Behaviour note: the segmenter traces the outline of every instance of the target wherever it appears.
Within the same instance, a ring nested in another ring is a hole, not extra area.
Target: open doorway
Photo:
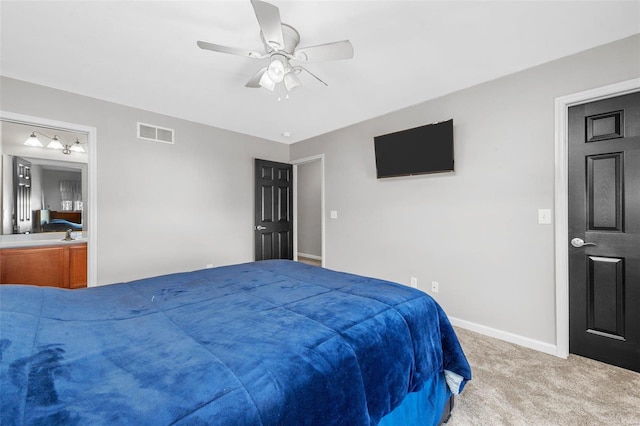
[[[318,266],[325,266],[324,221],[324,155],[319,155],[298,160],[291,162],[294,166],[294,224],[295,228],[294,235],[294,260]]]
[[[87,249],[86,263],[87,283],[88,288],[97,285],[97,261],[96,244],[97,202],[96,162],[97,129],[93,127],[5,111],[0,111],[0,122],[3,126],[3,140],[7,140],[5,130],[9,130],[14,124],[20,128],[24,127],[28,131],[26,135],[40,128],[56,135],[71,134],[78,136],[84,135],[82,142],[86,141],[86,163],[81,166],[86,171],[82,178],[83,204],[82,208],[83,212],[81,221],[83,226],[83,233],[86,233]],[[0,144],[0,153],[4,155],[10,153],[30,157],[38,158],[37,162],[42,164],[43,169],[50,169],[59,163],[51,160],[63,158],[59,150],[52,150],[33,148],[25,145],[23,140],[14,147],[9,149]],[[16,234],[16,238],[29,239],[29,234]],[[52,202],[45,202],[53,207]],[[36,150],[39,154],[33,154]],[[4,167],[0,167],[1,172]],[[5,214],[3,210],[3,219]]]

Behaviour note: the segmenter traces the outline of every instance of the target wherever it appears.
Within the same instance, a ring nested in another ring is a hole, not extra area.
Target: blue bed
[[[63,232],[69,230],[67,229],[71,229],[74,231],[80,231],[83,229],[83,225],[78,223],[72,222],[65,219],[53,219],[49,222],[41,225],[42,232]]]
[[[421,417],[421,424],[437,424],[453,387],[457,393],[471,377],[470,368],[445,313],[431,297],[417,290],[398,284],[281,260],[273,260],[202,270],[88,289],[72,290],[13,285],[0,286],[1,329],[0,344],[0,424],[128,425],[199,424],[234,425],[380,425],[403,424]],[[450,383],[446,384],[445,369]]]

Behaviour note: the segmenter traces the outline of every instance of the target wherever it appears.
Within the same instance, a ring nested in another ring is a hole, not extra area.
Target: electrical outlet
[[[410,283],[411,287],[416,288],[418,287],[418,281],[416,277],[411,277],[410,279]]]
[[[438,293],[439,289],[439,283],[435,281],[432,281],[431,284],[431,288],[432,292],[437,293]]]

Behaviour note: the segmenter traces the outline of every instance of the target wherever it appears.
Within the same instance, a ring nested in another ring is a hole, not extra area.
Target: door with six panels
[[[292,194],[293,166],[289,164],[257,159],[255,159],[255,224],[254,228],[255,260],[278,259],[293,259],[293,243]]]
[[[569,107],[569,233],[567,240],[569,255],[569,282],[570,352],[632,370],[640,372],[640,92]]]

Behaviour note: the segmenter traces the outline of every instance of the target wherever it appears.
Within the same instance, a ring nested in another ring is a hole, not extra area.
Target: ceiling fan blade
[[[259,83],[263,75],[267,70],[267,67],[264,67],[258,71],[246,84],[245,86],[247,87],[254,88],[259,88],[261,87]]]
[[[307,47],[296,49],[294,56],[297,59],[303,61],[325,61],[345,59],[351,59],[354,55],[354,50],[350,40],[344,40],[342,41]]]
[[[230,54],[248,57],[256,59],[261,59],[267,56],[257,52],[244,49],[225,46],[202,41],[197,41],[197,44],[201,49]]]
[[[296,71],[296,74],[302,72],[300,71],[305,71],[308,73],[320,82],[326,86],[328,86],[328,84],[313,73],[307,69],[301,66],[298,66],[294,67],[294,71]]]
[[[253,7],[263,35],[265,43],[277,51],[284,48],[284,40],[280,15],[278,7],[268,3],[258,0],[251,0],[252,5]]]

